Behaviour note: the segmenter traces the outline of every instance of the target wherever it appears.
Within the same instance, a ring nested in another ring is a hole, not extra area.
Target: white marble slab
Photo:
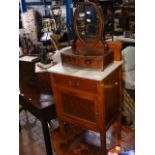
[[[40,73],[47,72],[47,70],[48,69],[44,68],[39,67],[36,63],[35,66],[35,73]]]
[[[135,39],[133,38],[126,38],[123,36],[114,36],[114,40],[123,41],[124,42],[135,43]]]
[[[22,56],[24,57],[20,57],[19,60],[20,61],[32,62],[34,60],[38,58],[38,56]]]
[[[89,69],[76,67],[68,66],[64,66],[60,63],[46,70],[49,72],[54,73],[55,73],[77,77],[89,79],[100,81],[107,77],[108,75],[116,69],[123,64],[123,61],[114,61],[113,63],[106,67],[104,71],[100,71],[95,69]]]
[[[54,63],[52,62],[49,64],[43,64],[40,62],[37,63],[35,63],[35,73],[46,72],[48,71],[46,70],[54,65]]]

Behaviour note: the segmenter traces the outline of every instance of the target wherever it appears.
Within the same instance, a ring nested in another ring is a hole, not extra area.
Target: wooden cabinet
[[[51,73],[50,76],[52,83],[53,91],[55,99],[57,112],[61,130],[62,136],[65,136],[64,129],[64,122],[69,122],[94,131],[100,132],[101,138],[102,151],[105,153],[106,151],[106,131],[108,128],[117,117],[121,109],[121,82],[122,84],[121,77],[121,64],[120,66],[111,71],[104,79],[100,80],[85,78],[78,76],[72,76],[64,74],[60,74],[55,72]],[[104,71],[101,73],[105,74]]]
[[[121,82],[119,76],[120,72],[119,70],[115,70],[115,71],[111,73],[112,74],[108,76],[104,81],[104,94],[105,100],[104,98],[106,113],[106,124],[109,125],[111,121],[112,121],[114,116],[116,116],[119,112],[121,107],[120,102],[121,104],[120,87]]]

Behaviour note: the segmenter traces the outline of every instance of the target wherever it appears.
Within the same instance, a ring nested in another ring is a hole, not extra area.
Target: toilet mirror
[[[96,45],[101,38],[103,38],[103,16],[101,12],[99,7],[93,3],[91,2],[82,2],[76,10],[74,16],[74,27],[77,37],[80,41],[81,42],[87,46],[92,46]]]

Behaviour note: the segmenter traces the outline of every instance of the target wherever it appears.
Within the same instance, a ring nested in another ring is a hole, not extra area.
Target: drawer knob
[[[118,86],[118,82],[115,82],[115,85]]]
[[[80,85],[81,84],[77,82],[76,85],[76,87],[79,87]]]
[[[99,115],[98,111],[97,113],[96,111],[96,117],[100,116]]]
[[[74,81],[69,81],[69,83],[68,83],[70,87],[79,87],[80,85],[80,83],[76,82],[78,83],[72,82]]]
[[[71,81],[69,81],[68,85],[69,83],[69,87],[70,85],[71,87],[75,84]]]

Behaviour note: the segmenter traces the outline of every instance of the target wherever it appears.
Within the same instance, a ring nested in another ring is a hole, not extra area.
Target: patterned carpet
[[[33,116],[33,115],[28,112],[22,111],[20,114],[20,121],[22,129],[22,130],[19,136],[19,155],[46,155],[44,140],[42,130],[40,121]],[[123,126],[121,134],[122,134],[121,144],[123,149],[127,150],[132,147],[134,146],[134,140],[135,142],[134,135],[134,130],[131,130],[130,128]],[[111,138],[113,138],[116,136],[112,135],[110,131],[111,130],[115,128],[115,124],[114,126],[110,128],[110,130],[108,130],[107,135],[108,139],[111,139],[110,141],[107,141],[109,145],[111,143],[116,144],[115,141],[116,140]],[[56,119],[52,121],[52,125],[53,126],[49,125],[49,129],[51,130],[54,128],[58,127],[58,123]],[[56,155],[55,151],[54,154],[55,155]]]
[[[44,139],[42,131],[41,122],[37,119],[30,113],[23,110],[20,114],[20,121],[22,129],[20,134],[19,137],[19,155],[46,155],[45,145],[44,143]],[[58,125],[57,121],[53,119],[52,124],[54,124],[54,127],[57,127]],[[50,125],[49,126],[50,130],[52,129]],[[56,155],[56,153],[53,154]]]

